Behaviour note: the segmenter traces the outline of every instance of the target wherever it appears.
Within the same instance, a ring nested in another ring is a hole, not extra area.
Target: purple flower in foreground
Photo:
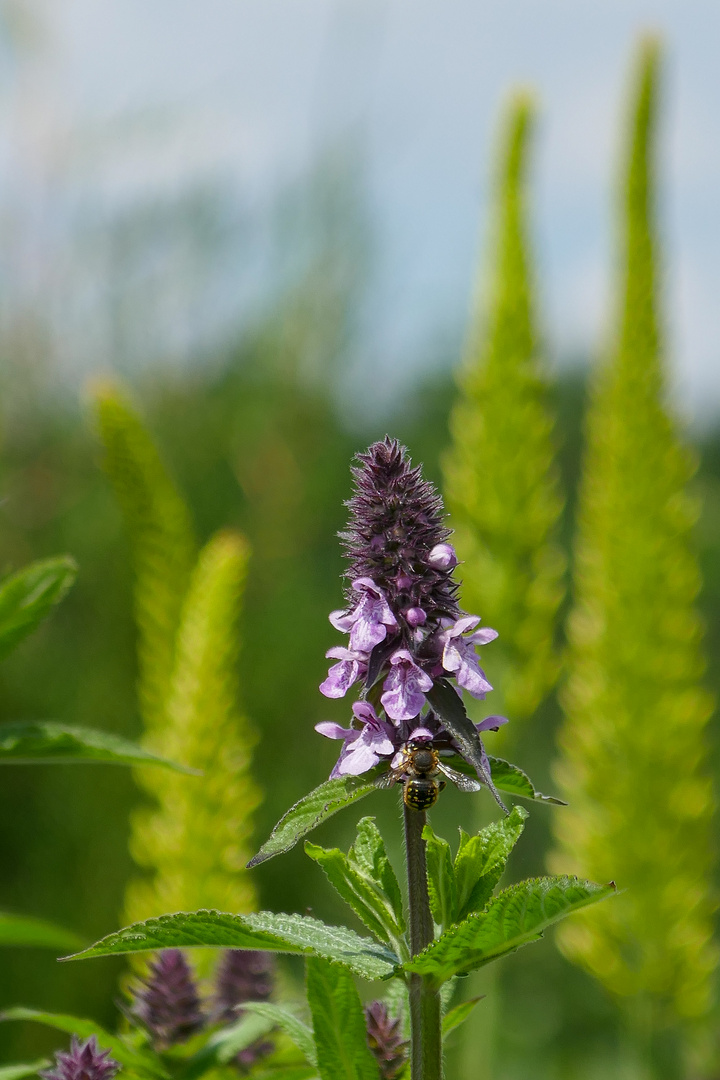
[[[398,624],[384,593],[369,577],[362,577],[353,581],[351,588],[361,596],[358,603],[350,613],[332,612],[329,617],[331,624],[342,632],[350,631],[350,646],[352,650],[362,653],[368,653],[385,639],[389,630],[397,629]]]
[[[95,1035],[80,1043],[74,1034],[72,1035],[70,1052],[59,1052],[55,1053],[56,1063],[53,1069],[39,1071],[39,1076],[46,1080],[111,1080],[120,1069],[120,1065],[109,1057],[110,1050],[100,1050]]]
[[[448,543],[437,544],[430,552],[428,558],[429,564],[437,569],[448,571],[454,569],[458,564],[457,556],[454,547]]]
[[[352,707],[355,718],[363,725],[361,729],[352,728],[346,729],[335,723],[323,722],[316,725],[315,730],[329,738],[345,740],[339,759],[330,776],[335,777],[345,775],[359,775],[371,768],[383,758],[392,756],[398,747],[397,733],[392,725],[380,719],[371,705],[367,702],[356,702]]]
[[[474,629],[481,620],[475,616],[463,616],[439,635],[443,648],[442,664],[445,670],[454,674],[459,686],[467,690],[476,698],[483,699],[492,688],[480,666],[475,649],[475,644],[485,644],[497,638],[497,632],[489,628],[484,628],[466,637],[467,632]]]
[[[425,693],[433,687],[433,680],[415,661],[408,650],[403,649],[394,653],[390,659],[390,670],[383,685],[384,691],[380,699],[388,716],[397,721],[409,720],[419,715],[425,703]]]
[[[332,666],[329,670],[327,678],[320,685],[320,690],[327,698],[339,698],[344,696],[347,691],[359,678],[363,678],[367,669],[367,659],[364,655],[342,647],[333,647],[325,653],[327,658],[339,659],[339,663]]]
[[[368,1045],[377,1062],[382,1080],[395,1080],[402,1072],[408,1060],[408,1042],[402,1038],[399,1019],[390,1018],[386,1004],[375,1001],[365,1007],[365,1013]]]
[[[148,974],[135,991],[135,1000],[130,1014],[141,1022],[149,1033],[156,1049],[164,1049],[185,1041],[205,1025],[199,996],[192,970],[180,949],[164,949],[150,966]]]

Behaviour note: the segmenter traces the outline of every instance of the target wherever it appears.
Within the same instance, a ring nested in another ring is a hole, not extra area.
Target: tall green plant
[[[564,561],[556,536],[561,505],[545,379],[540,365],[533,305],[525,189],[533,107],[527,96],[519,95],[512,100],[503,129],[493,217],[495,231],[487,294],[479,305],[465,363],[459,378],[460,396],[451,416],[452,446],[444,461],[446,492],[460,547],[467,554],[463,572],[463,605],[469,610],[482,610],[489,624],[498,628],[503,644],[500,652],[504,690],[504,705],[515,721],[532,713],[555,681],[558,667],[553,645],[555,615],[563,596]]]
[[[249,775],[250,756],[257,736],[237,706],[238,629],[249,549],[242,535],[227,530],[210,539],[194,565],[194,541],[189,511],[166,471],[149,434],[120,391],[109,383],[97,390],[96,400],[100,431],[106,448],[106,468],[125,513],[134,552],[140,669],[140,698],[146,729],[144,744],[158,753],[172,746],[183,761],[203,771],[201,776],[179,780],[137,774],[153,804],[135,813],[130,847],[136,862],[150,873],[129,885],[126,901],[128,918],[144,918],[169,908],[180,910],[199,906],[244,911],[253,905],[254,891],[242,869],[247,859],[252,815],[260,796]]]
[[[659,55],[657,45],[647,41],[641,50],[634,89],[624,185],[622,279],[616,341],[607,362],[596,373],[590,401],[575,564],[575,604],[569,624],[569,680],[564,696],[565,717],[557,776],[571,807],[554,821],[559,851],[556,864],[581,866],[596,875],[611,873],[625,891],[618,901],[562,930],[558,939],[566,955],[598,976],[608,988],[621,996],[645,1033],[658,1035],[671,1022],[689,1023],[707,1014],[718,955],[712,943],[712,787],[706,769],[705,731],[713,704],[702,684],[701,626],[694,605],[700,582],[690,534],[697,510],[686,490],[695,463],[680,441],[666,406],[657,299],[657,245],[654,218],[654,149]]]

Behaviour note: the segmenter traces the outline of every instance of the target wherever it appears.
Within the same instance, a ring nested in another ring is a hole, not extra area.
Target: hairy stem
[[[413,974],[410,979],[411,1059],[411,1080],[441,1080],[442,1069],[441,1013],[439,992],[433,989],[422,976]],[[415,955],[433,941],[433,924],[428,895],[425,848],[422,831],[426,821],[426,814],[404,806],[404,817],[409,903],[410,954]]]

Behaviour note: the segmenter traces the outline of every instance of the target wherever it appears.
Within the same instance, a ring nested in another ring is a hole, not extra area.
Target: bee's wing
[[[482,785],[478,779],[472,777],[459,772],[447,765],[443,761],[438,761],[437,769],[456,785],[461,790],[465,792],[475,792],[481,790]]]
[[[375,781],[375,785],[377,788],[384,789],[389,788],[394,784],[400,780],[403,771],[401,767],[400,769],[391,769],[386,772],[381,774]]]

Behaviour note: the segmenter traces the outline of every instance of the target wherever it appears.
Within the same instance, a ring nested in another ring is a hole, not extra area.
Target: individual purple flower
[[[390,670],[383,684],[384,691],[380,699],[388,716],[395,721],[411,720],[419,714],[425,703],[425,693],[432,688],[433,680],[416,662],[408,649],[399,649],[390,658]]]
[[[459,686],[467,690],[476,698],[483,699],[492,688],[480,666],[475,649],[475,644],[485,644],[493,640],[498,636],[496,631],[486,627],[466,637],[465,635],[479,624],[480,620],[477,616],[463,616],[451,626],[442,631],[439,637],[443,647],[442,662],[444,669],[454,675]]]
[[[369,702],[361,701],[352,705],[354,717],[363,725],[361,729],[351,728],[346,729],[333,722],[321,722],[315,726],[315,730],[329,738],[345,740],[340,756],[331,774],[332,778],[344,775],[359,775],[371,768],[383,758],[392,756],[397,748],[397,734],[392,725],[380,719]]]
[[[120,1069],[120,1065],[109,1057],[110,1050],[100,1050],[95,1036],[91,1036],[81,1044],[74,1034],[72,1035],[70,1052],[55,1052],[56,1063],[53,1069],[39,1071],[39,1076],[46,1080],[111,1080]]]
[[[364,678],[367,668],[367,659],[365,655],[339,646],[328,650],[326,654],[327,658],[339,659],[339,663],[332,665],[329,670],[327,678],[320,685],[320,690],[323,695],[329,698],[339,698],[344,696],[349,688],[360,678]]]
[[[129,1015],[141,1022],[150,1034],[154,1047],[161,1050],[185,1041],[203,1027],[205,1022],[200,999],[192,970],[182,951],[178,949],[164,949],[150,966],[148,973],[134,992],[134,1002]]]
[[[444,571],[450,571],[458,565],[458,559],[453,545],[446,543],[441,543],[434,546],[428,556],[428,563],[435,568]]]
[[[384,592],[368,577],[360,577],[352,582],[352,589],[359,594],[360,598],[356,606],[350,613],[332,612],[329,617],[330,621],[335,628],[345,632],[350,631],[350,648],[357,652],[369,654],[373,648],[385,639],[389,630],[396,630],[398,625],[397,620],[390,607]]]

